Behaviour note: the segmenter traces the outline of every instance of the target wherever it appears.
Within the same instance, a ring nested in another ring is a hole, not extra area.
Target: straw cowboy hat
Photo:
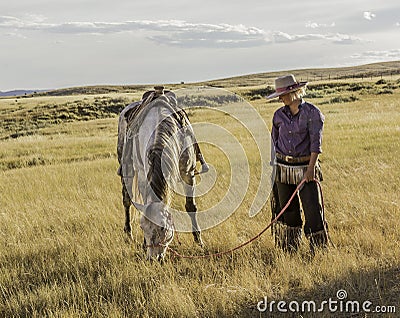
[[[279,77],[275,80],[275,92],[265,98],[270,99],[275,98],[288,93],[295,91],[300,88],[306,85],[307,85],[308,82],[297,82],[294,76],[294,75],[291,74]]]

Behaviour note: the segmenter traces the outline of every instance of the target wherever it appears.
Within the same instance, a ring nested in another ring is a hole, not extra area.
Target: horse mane
[[[147,106],[149,111],[150,108],[156,108],[159,116],[159,122],[154,133],[154,141],[147,151],[148,170],[147,179],[153,192],[159,200],[169,205],[172,199],[173,189],[179,177],[179,161],[181,149],[180,136],[180,132],[181,126],[177,112],[176,104],[170,102],[168,98],[161,97],[153,101]],[[138,118],[138,122],[143,122],[142,120],[147,112],[142,113],[143,118]]]
[[[161,201],[169,205],[172,199],[173,189],[180,176],[179,163],[180,157],[182,150],[182,133],[180,130],[183,125],[182,119],[179,113],[180,110],[177,105],[176,99],[170,98],[167,94],[155,99],[139,111],[136,116],[128,122],[129,139],[136,135],[150,110],[156,109],[158,113],[158,123],[153,136],[153,143],[148,147],[146,155],[148,167],[147,180],[153,193]]]
[[[178,136],[178,132],[180,128],[176,120],[173,116],[169,115],[164,118],[157,127],[155,134],[154,144],[149,148],[148,155],[149,170],[148,173],[147,178],[154,193],[159,199],[165,201],[165,203],[169,204],[172,198],[172,192],[169,185],[175,185],[176,182],[179,175],[179,162],[180,150]]]

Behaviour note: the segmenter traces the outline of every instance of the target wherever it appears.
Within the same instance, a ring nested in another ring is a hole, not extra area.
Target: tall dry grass
[[[124,220],[115,152],[117,122],[115,118],[65,124],[40,130],[40,135],[0,141],[0,159],[2,170],[0,174],[0,317],[239,317],[278,316],[279,311],[260,313],[256,304],[264,299],[279,301],[310,300],[321,302],[336,297],[337,290],[346,289],[349,300],[370,300],[375,305],[393,305],[399,311],[400,248],[399,244],[400,222],[399,179],[400,136],[399,89],[390,95],[362,95],[359,100],[350,103],[324,104],[320,107],[326,116],[322,162],[324,177],[323,187],[326,210],[332,240],[337,247],[316,254],[314,259],[308,258],[308,247],[305,238],[299,254],[289,255],[276,249],[269,231],[249,246],[223,257],[204,259],[179,259],[169,254],[164,265],[146,262],[141,246],[143,237],[139,228],[137,212],[133,212],[134,244],[125,244],[122,228]],[[202,233],[207,245],[205,252],[195,246],[190,234],[179,234],[181,245],[174,241],[173,248],[184,254],[194,255],[229,249],[255,235],[269,223],[271,217],[268,205],[254,218],[248,218],[249,200],[257,189],[250,183],[246,199],[237,211],[223,223]],[[269,126],[273,112],[280,104],[256,100],[253,104]],[[211,147],[204,147],[205,157],[222,173],[227,160]],[[193,122],[207,120],[230,124],[228,118],[198,110],[192,114]],[[217,188],[198,200],[199,207],[215,202],[223,189]],[[303,313],[305,317],[336,316],[348,317],[349,313],[333,313],[326,310],[322,313]],[[253,166],[259,159],[250,142],[247,151],[253,175],[256,170]],[[239,129],[237,133],[247,142],[248,136]],[[310,99],[318,105],[324,98]],[[384,317],[396,317],[395,313]]]

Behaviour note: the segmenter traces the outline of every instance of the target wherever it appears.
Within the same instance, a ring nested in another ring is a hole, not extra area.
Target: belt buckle
[[[286,156],[285,155],[284,160],[288,162],[292,162],[294,158],[295,157],[290,156]]]

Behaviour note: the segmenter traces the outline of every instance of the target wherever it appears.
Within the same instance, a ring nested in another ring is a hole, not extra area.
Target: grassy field
[[[337,245],[309,260],[306,239],[298,254],[289,255],[277,250],[269,231],[252,244],[224,257],[205,259],[179,259],[169,253],[163,265],[146,262],[141,245],[143,238],[138,222],[138,213],[133,211],[134,244],[125,243],[123,232],[124,215],[121,199],[120,181],[116,174],[117,113],[122,105],[140,97],[142,92],[113,92],[101,95],[39,96],[22,99],[0,99],[0,317],[270,317],[279,315],[276,304],[273,312],[260,312],[256,305],[267,297],[268,302],[313,301],[318,305],[330,299],[337,300],[337,291],[345,290],[348,296],[345,300],[373,303],[368,309],[374,310],[379,306],[398,313],[372,314],[329,311],[327,305],[322,313],[303,312],[304,317],[370,317],[397,317],[400,310],[400,202],[399,198],[400,174],[400,79],[394,78],[310,82],[307,100],[317,104],[326,116],[322,160],[324,176],[323,186],[326,212],[332,241]],[[181,246],[174,240],[173,247],[182,254],[195,255],[229,249],[258,234],[271,220],[269,204],[254,218],[247,217],[250,201],[256,190],[256,182],[252,182],[240,207],[229,219],[216,227],[203,232],[207,250],[196,247],[190,234],[180,233]],[[265,92],[265,85],[231,85],[230,90],[246,98],[270,127],[273,112],[281,105],[277,101],[268,102],[261,97]],[[217,201],[226,186],[228,162],[221,151],[205,145],[203,151],[208,161],[216,167],[221,182],[210,192],[198,199],[200,209]],[[210,110],[198,109],[190,113],[192,122],[209,121],[222,126],[233,125],[230,118]],[[232,128],[244,146],[249,159],[252,178],[256,178],[258,155],[254,152],[248,135],[239,128]],[[300,317],[301,313],[287,312],[287,316]]]

